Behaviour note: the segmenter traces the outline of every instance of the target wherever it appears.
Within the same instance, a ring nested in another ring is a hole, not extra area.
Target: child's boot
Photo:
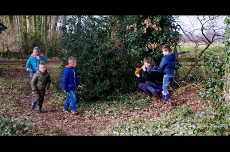
[[[37,104],[37,102],[34,102],[32,103],[30,108],[33,110],[34,110]]]
[[[63,108],[63,112],[68,113],[66,112],[70,112],[68,110],[64,109]]]
[[[165,102],[166,102],[170,99],[170,95],[168,94],[166,95],[162,95],[164,103]]]
[[[38,112],[41,113],[42,113],[42,106],[39,106]]]
[[[78,115],[80,113],[76,111],[71,111],[71,114],[76,115]]]

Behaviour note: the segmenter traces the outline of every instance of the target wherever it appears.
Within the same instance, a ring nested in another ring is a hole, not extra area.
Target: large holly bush
[[[136,79],[134,75],[134,71],[136,66],[141,64],[144,56],[151,56],[159,62],[161,57],[161,51],[160,46],[165,43],[175,46],[179,39],[179,34],[176,25],[174,25],[174,18],[171,16],[149,16],[137,15],[133,16],[69,16],[66,22],[63,23],[62,30],[63,33],[61,42],[62,48],[60,56],[65,66],[68,56],[74,56],[77,58],[79,78],[84,88],[77,93],[87,101],[98,98],[111,96],[115,96],[121,93],[126,93],[134,91],[136,88]]]

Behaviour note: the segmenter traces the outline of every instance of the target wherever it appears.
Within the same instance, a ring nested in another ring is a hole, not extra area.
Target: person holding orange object
[[[162,86],[163,76],[158,70],[158,67],[153,65],[155,64],[152,58],[150,57],[145,57],[144,60],[144,65],[140,68],[136,68],[135,73],[136,77],[137,77],[143,81],[143,82],[138,84],[138,89],[145,92],[147,95],[151,97],[157,94],[160,96],[162,90]]]

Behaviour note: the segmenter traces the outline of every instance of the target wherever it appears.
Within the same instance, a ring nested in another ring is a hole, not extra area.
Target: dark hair
[[[155,64],[154,60],[150,57],[145,57],[144,60],[144,62],[146,62],[152,65]]]
[[[171,45],[166,44],[162,46],[163,51],[164,50],[169,50],[167,51],[172,52],[172,50],[170,46]]]

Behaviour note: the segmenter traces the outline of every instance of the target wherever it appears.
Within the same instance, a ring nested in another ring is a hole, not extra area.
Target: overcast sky
[[[191,31],[195,29],[198,29],[202,26],[201,25],[197,19],[198,16],[188,16],[189,15],[185,16],[187,15],[183,16],[179,16],[177,22],[178,20],[178,22],[182,27],[184,29],[187,31]],[[223,27],[222,33],[223,31],[224,33],[224,26],[225,28],[224,20],[226,16],[215,16],[218,17],[215,23],[214,24],[218,27]],[[201,16],[199,16],[199,17],[203,17]]]

